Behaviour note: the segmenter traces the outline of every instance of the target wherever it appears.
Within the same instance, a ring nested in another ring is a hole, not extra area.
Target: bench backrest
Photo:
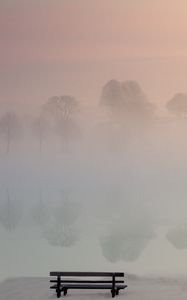
[[[52,271],[54,272],[50,272],[50,276],[58,276],[56,277],[61,276],[59,277],[63,276],[67,276],[65,277],[72,276],[89,277],[114,277],[112,276],[119,277],[124,277],[124,273],[122,272],[68,272]]]

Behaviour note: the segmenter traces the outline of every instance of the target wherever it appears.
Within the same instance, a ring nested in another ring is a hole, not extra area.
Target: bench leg
[[[119,295],[119,289],[116,289],[116,295]]]
[[[56,291],[57,295],[57,298],[60,298],[61,296],[61,290],[57,289]]]
[[[57,289],[56,287],[57,298],[60,298],[61,296],[61,277],[59,276],[57,276]]]
[[[67,290],[69,289],[65,288],[64,289],[64,296],[67,295]]]
[[[116,294],[116,291],[113,289],[111,290],[112,298],[114,298]]]

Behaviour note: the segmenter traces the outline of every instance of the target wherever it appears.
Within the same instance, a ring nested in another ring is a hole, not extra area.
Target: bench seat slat
[[[112,285],[84,285],[78,284],[80,285],[64,285],[60,288],[63,289],[61,288],[77,289],[112,289]],[[128,286],[126,285],[116,285],[115,287],[119,289],[124,289]],[[51,289],[57,289],[57,285],[54,285],[49,288]]]
[[[112,285],[112,280],[70,280],[72,279],[66,280],[62,280],[61,278],[61,284],[64,283],[111,283]],[[124,280],[115,280],[115,283],[124,283]],[[57,283],[57,280],[50,280],[51,283]]]
[[[97,286],[101,287],[102,286],[108,286],[112,287],[112,282],[108,283],[104,284],[106,285],[102,284],[105,282],[97,282],[91,283],[88,285],[88,284],[86,285],[85,282],[81,282],[78,284],[67,283],[63,284],[62,282],[61,286],[64,287],[68,287],[72,288],[70,287],[75,286],[83,287],[81,286],[87,286],[91,288],[95,286],[96,284],[97,283]],[[57,287],[57,284],[56,284],[54,285],[53,285],[49,288],[54,289],[58,288]],[[116,284],[115,286],[118,287],[123,285]]]
[[[61,287],[61,288],[76,289],[112,289],[112,285],[110,284],[103,285],[103,284],[92,285],[80,284],[66,284]],[[128,286],[124,285],[116,285],[116,288],[120,289],[124,289]]]

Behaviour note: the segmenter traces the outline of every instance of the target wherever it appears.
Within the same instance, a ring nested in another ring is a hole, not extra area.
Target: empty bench
[[[57,277],[55,279],[51,279],[50,282],[55,284],[49,287],[56,290],[57,298],[60,298],[62,293],[66,296],[69,289],[107,289],[111,290],[111,294],[113,298],[116,295],[118,295],[120,290],[125,288],[128,286],[124,284],[124,273],[120,272],[116,273],[112,272],[50,272],[50,276],[55,277]],[[86,279],[84,278],[87,277]]]

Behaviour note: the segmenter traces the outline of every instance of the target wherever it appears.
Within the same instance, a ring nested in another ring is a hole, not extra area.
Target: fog
[[[122,270],[126,272],[141,274],[182,274],[186,272],[183,262],[187,257],[186,182],[187,165],[186,160],[187,147],[186,138],[187,127],[186,112],[187,95],[178,93],[165,104],[166,116],[160,116],[156,104],[151,101],[139,83],[133,80],[123,81],[112,79],[104,84],[99,92],[100,96],[95,102],[95,107],[83,104],[75,95],[49,95],[48,99],[34,110],[19,111],[14,108],[2,110],[0,118],[0,239],[1,243],[0,260],[0,279],[17,276],[46,276],[50,270]]]

